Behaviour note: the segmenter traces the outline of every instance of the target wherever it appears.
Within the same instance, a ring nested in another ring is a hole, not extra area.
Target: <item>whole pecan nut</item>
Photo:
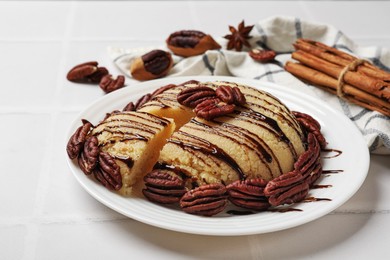
[[[174,203],[179,202],[181,197],[183,196],[186,191],[185,187],[185,181],[173,171],[167,170],[157,169],[147,174],[144,178],[146,188],[142,190],[145,197],[151,201],[156,202],[163,204],[170,204]]]
[[[130,72],[133,78],[141,81],[155,79],[167,75],[173,65],[173,61],[172,57],[170,53],[165,51],[156,49],[149,52],[135,59],[132,63],[130,68]]]
[[[193,30],[181,30],[171,34],[166,41],[168,47],[174,54],[185,57],[188,57],[197,55],[202,54],[208,50],[220,49],[221,47],[211,36],[199,31]]]
[[[205,100],[213,98],[215,98],[216,94],[214,90],[212,88],[205,86],[199,86],[195,87],[187,88],[181,91],[177,96],[177,101],[181,104],[188,107],[193,108],[194,108],[199,104]]]
[[[207,120],[211,120],[217,117],[219,117],[233,112],[235,108],[235,104],[229,104],[222,102],[219,98],[215,98],[213,99],[207,99],[203,101],[196,106],[194,110],[197,116],[203,118]]]
[[[88,134],[92,126],[92,124],[86,120],[82,120],[83,125],[76,129],[74,133],[70,138],[67,144],[66,150],[68,155],[70,159],[73,159],[77,157],[80,153],[83,148],[85,142]]]
[[[271,50],[263,50],[257,49],[253,49],[249,52],[249,56],[254,60],[260,62],[269,62],[275,59],[276,55],[275,51]]]
[[[238,87],[232,87],[228,85],[221,85],[215,91],[218,98],[219,98],[223,101],[229,104],[232,104],[241,105],[245,104],[246,100],[245,96],[243,94]]]
[[[254,179],[249,179],[242,181],[238,180],[230,184],[226,187],[229,195],[229,200],[235,205],[244,208],[260,211],[268,209],[271,205],[269,203],[267,198],[264,193],[264,189],[268,182],[260,178]]]
[[[98,67],[98,62],[94,61],[90,61],[92,62],[88,62],[77,65],[70,70],[67,75],[67,79],[70,81],[81,83],[99,83],[102,77],[108,74],[108,70],[106,68],[102,67]]]
[[[183,211],[192,214],[206,216],[211,216],[219,213],[223,211],[227,205],[227,194],[226,187],[221,184],[215,183],[201,186],[191,190],[184,194],[180,201],[180,205]]]
[[[113,157],[111,157],[108,153],[104,152],[100,152],[99,155],[98,159],[99,167],[96,167],[93,171],[95,178],[108,189],[111,190],[119,190],[122,186],[122,177],[120,173],[120,168],[116,163]]]
[[[103,77],[100,82],[99,85],[102,90],[107,93],[114,91],[123,87],[125,82],[125,77],[122,75],[118,75],[116,79],[111,76],[113,75],[109,74]]]
[[[81,170],[87,175],[91,174],[93,170],[97,165],[99,152],[99,146],[98,140],[96,136],[92,136],[86,140],[84,144],[84,148],[79,157],[78,158],[78,163]]]

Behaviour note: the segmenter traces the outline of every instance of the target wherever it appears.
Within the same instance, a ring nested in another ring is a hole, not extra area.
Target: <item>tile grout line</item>
[[[104,223],[109,222],[117,222],[128,221],[132,222],[137,220],[121,215],[114,217],[76,217],[72,218],[66,217],[47,217],[31,218],[27,217],[13,218],[0,218],[1,222],[8,224],[5,226],[13,226],[30,224],[41,225],[69,224],[75,224],[73,223],[82,224]],[[345,210],[341,211],[336,211],[329,213],[323,217],[328,216],[356,215],[390,215],[390,210]]]
[[[53,109],[49,111],[50,117],[50,123],[48,131],[48,135],[46,140],[47,144],[46,152],[44,153],[39,174],[37,186],[37,192],[34,203],[34,209],[31,222],[27,224],[27,230],[26,241],[22,259],[37,259],[37,248],[39,236],[39,223],[33,221],[43,216],[43,209],[45,200],[48,190],[48,185],[50,181],[50,170],[52,166],[50,162],[51,162],[52,151],[54,150],[54,142],[52,142],[55,134],[54,131],[59,113],[58,109]],[[53,99],[51,103],[51,108],[56,106],[58,103],[60,91],[62,87],[62,75],[65,68],[65,64],[69,46],[75,13],[76,3],[72,1],[70,4],[70,8],[67,20],[67,24],[62,41],[61,52],[62,50],[61,58],[59,64],[56,86]]]

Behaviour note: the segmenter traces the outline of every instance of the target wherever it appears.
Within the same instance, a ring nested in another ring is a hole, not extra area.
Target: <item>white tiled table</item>
[[[0,135],[2,139],[0,148],[0,259],[257,259],[390,259],[390,158],[385,156],[372,156],[368,178],[353,198],[332,213],[312,222],[295,228],[268,234],[234,237],[215,237],[185,234],[156,228],[125,217],[102,205],[85,192],[72,175],[66,163],[64,150],[69,125],[81,110],[104,94],[97,87],[87,85],[73,84],[66,80],[65,76],[70,67],[83,61],[97,60],[115,74],[118,72],[107,56],[106,49],[108,45],[131,47],[158,45],[172,32],[179,29],[197,29],[215,35],[225,35],[228,24],[236,24],[244,18],[248,24],[276,14],[296,16],[304,19],[333,24],[358,43],[365,45],[379,45],[390,48],[390,2],[338,2],[332,1],[296,2],[292,1],[240,2],[173,1],[169,2],[126,2],[122,1],[74,2],[59,1],[25,2],[0,2],[0,72],[1,78],[0,111]]]

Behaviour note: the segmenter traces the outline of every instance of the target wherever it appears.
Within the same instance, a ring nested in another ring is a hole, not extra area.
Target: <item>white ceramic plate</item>
[[[323,175],[317,184],[333,186],[328,188],[311,190],[309,195],[318,198],[326,198],[332,200],[296,204],[292,207],[303,211],[277,212],[264,212],[242,216],[223,214],[211,217],[204,217],[187,214],[176,208],[157,205],[146,200],[142,195],[136,194],[130,198],[126,198],[109,191],[95,181],[84,174],[78,167],[75,161],[68,160],[71,170],[78,181],[86,191],[103,204],[124,215],[144,223],[166,229],[182,232],[197,234],[227,236],[256,234],[277,231],[297,226],[314,220],[331,212],[347,201],[361,186],[368,172],[369,162],[369,153],[361,134],[349,119],[319,100],[275,84],[246,79],[226,77],[181,77],[150,81],[127,87],[109,94],[100,99],[91,105],[77,117],[70,128],[68,136],[70,136],[81,123],[82,118],[88,119],[93,124],[99,122],[107,112],[123,108],[129,101],[135,101],[144,94],[151,92],[157,88],[172,83],[181,83],[191,79],[202,81],[213,81],[218,80],[231,81],[249,85],[272,93],[286,104],[290,109],[308,113],[319,121],[330,148],[341,150],[342,155],[329,159],[323,159],[323,170],[343,170],[343,172],[336,174]]]

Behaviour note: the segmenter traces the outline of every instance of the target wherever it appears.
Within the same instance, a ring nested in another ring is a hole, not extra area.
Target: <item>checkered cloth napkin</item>
[[[366,47],[358,46],[340,31],[332,26],[305,21],[292,17],[272,17],[257,23],[251,33],[252,38],[250,40],[251,46],[266,49],[271,49],[277,52],[276,62],[263,64],[252,60],[245,49],[241,52],[226,49],[227,40],[213,36],[221,45],[223,49],[207,51],[205,54],[187,58],[173,56],[175,65],[167,77],[204,75],[231,76],[254,79],[261,81],[269,81],[314,96],[323,100],[331,106],[345,114],[359,129],[363,135],[371,153],[380,154],[390,154],[390,118],[381,114],[349,103],[316,87],[311,86],[301,81],[283,69],[284,62],[291,60],[291,54],[294,50],[292,44],[299,38],[306,38],[321,42],[369,60],[375,65],[386,71],[390,71],[390,50],[375,46]],[[153,49],[159,49],[168,50],[162,40],[163,45],[137,49],[128,49],[109,47],[108,52],[112,60],[123,73],[131,78],[129,71],[130,66],[133,59]]]

